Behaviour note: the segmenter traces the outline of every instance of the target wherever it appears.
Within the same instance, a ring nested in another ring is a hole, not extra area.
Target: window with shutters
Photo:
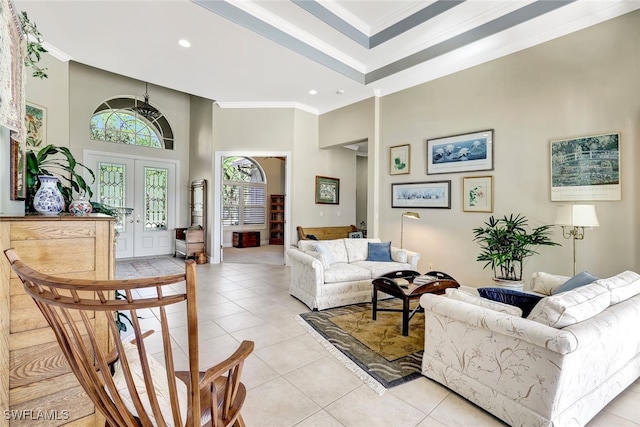
[[[244,157],[228,157],[223,159],[223,225],[226,229],[233,230],[255,229],[266,228],[266,181],[264,172],[257,162],[252,159]]]

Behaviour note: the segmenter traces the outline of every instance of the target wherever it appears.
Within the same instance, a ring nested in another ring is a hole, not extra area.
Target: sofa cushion
[[[323,264],[325,263],[330,266],[336,262],[333,251],[325,242],[317,241],[314,245],[315,251],[319,253],[323,256],[324,260]]]
[[[319,241],[315,240],[299,240],[297,244],[298,245],[298,249],[304,252],[305,251],[315,251],[315,244]]]
[[[520,317],[522,317],[522,309],[516,306],[503,303],[472,295],[455,288],[446,288],[445,292],[448,298],[481,307],[487,308],[496,311]]]
[[[595,282],[607,288],[610,292],[610,304],[612,305],[626,300],[640,293],[640,274],[628,270],[610,278],[596,280],[598,281]]]
[[[532,274],[532,291],[545,295],[552,295],[554,289],[560,286],[566,282],[570,277],[566,276],[556,275],[543,272],[537,272]]]
[[[368,254],[367,261],[376,261],[389,262],[393,261],[391,257],[391,241],[387,242],[379,243],[372,242],[368,242]]]
[[[327,240],[319,241],[328,247],[331,251],[333,255],[334,259],[336,263],[347,263],[349,262],[345,245],[345,239],[337,239],[333,240]]]
[[[368,256],[368,243],[371,242],[378,243],[381,241],[377,238],[373,238],[369,239],[345,239],[344,243],[345,245],[349,263],[366,260]]]
[[[334,283],[364,280],[372,279],[372,274],[370,270],[354,264],[344,263],[334,263],[329,268],[324,270],[324,283]]]
[[[371,277],[375,278],[388,273],[400,270],[407,270],[411,268],[411,265],[408,263],[388,262],[376,261],[358,261],[352,264],[365,269],[371,272]]]
[[[552,291],[552,294],[556,294],[574,289],[578,287],[586,285],[598,280],[599,278],[586,271],[582,271],[584,272],[579,273],[568,280],[563,284]]]
[[[407,251],[405,249],[401,249],[392,247],[391,250],[391,254],[392,260],[396,262],[407,263],[408,257]]]
[[[590,284],[565,292],[543,298],[533,309],[527,317],[529,319],[556,328],[562,328],[582,321],[597,315],[608,307],[610,302],[610,294],[607,288],[595,282]]]
[[[515,306],[521,309],[523,317],[527,317],[534,307],[543,297],[538,295],[518,291],[510,289],[491,287],[486,287],[484,288],[479,288],[478,292],[481,297],[494,301]]]

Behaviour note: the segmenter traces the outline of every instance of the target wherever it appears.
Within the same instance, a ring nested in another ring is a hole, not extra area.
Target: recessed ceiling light
[[[342,89],[340,89],[336,91],[337,92],[335,93],[339,95],[344,94],[345,91]]]
[[[317,90],[313,89],[311,91],[310,89],[308,93],[311,95],[315,95],[319,92]]]
[[[184,39],[182,39],[178,41],[179,45],[183,47],[187,48],[191,46],[191,44],[188,40]]]

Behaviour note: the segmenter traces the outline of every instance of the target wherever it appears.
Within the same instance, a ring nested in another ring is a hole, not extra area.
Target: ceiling
[[[43,35],[51,54],[132,78],[217,101],[222,108],[271,107],[292,107],[319,114],[377,95],[382,96],[477,65],[584,28],[640,8],[640,1],[592,0],[563,1],[471,0],[274,0],[83,0],[13,0],[18,11],[26,11]],[[189,39],[191,48],[178,46],[178,39]],[[141,83],[140,96],[145,91]]]

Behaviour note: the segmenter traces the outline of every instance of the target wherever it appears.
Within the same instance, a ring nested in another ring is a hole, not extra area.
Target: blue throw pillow
[[[552,291],[553,295],[563,292],[575,289],[575,288],[589,284],[596,280],[600,279],[586,271],[583,271],[568,280],[562,285]]]
[[[523,312],[522,317],[526,318],[534,307],[543,297],[538,295],[517,291],[510,289],[487,287],[489,288],[478,288],[478,292],[480,296],[491,300],[519,307]]]
[[[379,261],[388,262],[392,261],[391,254],[391,242],[376,243],[372,242],[368,242],[368,261]]]

